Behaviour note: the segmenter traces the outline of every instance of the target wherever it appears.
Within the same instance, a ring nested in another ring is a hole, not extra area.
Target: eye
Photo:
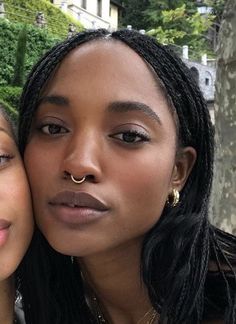
[[[6,154],[2,154],[1,156],[0,154],[0,166],[2,166],[9,162],[12,158],[13,160],[13,156],[11,155]]]
[[[56,124],[46,124],[48,125],[44,125],[39,128],[44,134],[52,135],[61,134],[67,133],[69,131],[66,128],[60,125]]]
[[[121,132],[113,135],[111,137],[115,138],[119,140],[128,144],[135,144],[149,141],[149,139],[148,135],[138,131],[134,130],[130,131]]]

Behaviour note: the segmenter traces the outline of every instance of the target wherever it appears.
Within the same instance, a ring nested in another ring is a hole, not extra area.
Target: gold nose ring
[[[72,181],[77,184],[80,184],[84,182],[86,178],[86,176],[85,176],[81,178],[76,178],[71,174],[70,176]]]

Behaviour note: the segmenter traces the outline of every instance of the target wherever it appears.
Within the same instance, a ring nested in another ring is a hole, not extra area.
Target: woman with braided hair
[[[110,34],[105,29],[80,33],[56,46],[43,57],[30,74],[21,98],[19,133],[20,145],[31,187],[37,228],[28,254],[20,273],[22,277],[22,291],[26,320],[32,324],[87,324],[91,323],[134,324],[162,323],[175,324],[220,323],[235,324],[236,295],[236,238],[210,225],[208,218],[208,206],[212,182],[214,153],[213,130],[206,104],[187,67],[167,46],[160,45],[153,39],[134,31],[123,30]]]

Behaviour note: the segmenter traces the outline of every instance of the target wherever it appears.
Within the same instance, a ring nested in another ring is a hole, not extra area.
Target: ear
[[[196,160],[197,155],[196,150],[192,147],[185,147],[178,150],[180,151],[177,152],[175,164],[172,175],[171,186],[172,184],[171,192],[174,188],[180,192],[183,188],[190,174]]]

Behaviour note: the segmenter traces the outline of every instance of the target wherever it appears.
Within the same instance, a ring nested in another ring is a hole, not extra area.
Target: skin
[[[32,234],[33,228],[32,211],[30,193],[28,184],[24,168],[8,122],[0,115],[0,203],[0,208],[1,212],[0,219],[11,223],[5,235],[0,229],[0,318],[0,322],[5,324],[13,322],[13,308],[15,291],[13,278],[12,274],[16,269],[23,257],[30,242]]]
[[[145,289],[140,282],[140,251],[143,238],[146,232],[153,227],[160,217],[168,196],[174,188],[180,191],[183,187],[194,163],[196,156],[194,149],[190,147],[177,150],[176,127],[173,115],[164,94],[154,78],[150,69],[136,53],[120,42],[101,42],[97,41],[83,45],[71,52],[59,66],[44,89],[41,100],[34,119],[24,158],[31,185],[37,224],[53,248],[65,254],[77,256],[86,278],[94,289],[108,318],[114,323],[136,323],[151,306]],[[90,193],[108,206],[108,210],[104,216],[92,222],[75,227],[66,226],[55,218],[53,212],[48,203],[52,197],[62,190],[70,190]],[[73,183],[67,173],[72,174],[79,178],[88,174],[86,181],[79,185]],[[132,109],[127,109],[127,102],[132,102]]]

